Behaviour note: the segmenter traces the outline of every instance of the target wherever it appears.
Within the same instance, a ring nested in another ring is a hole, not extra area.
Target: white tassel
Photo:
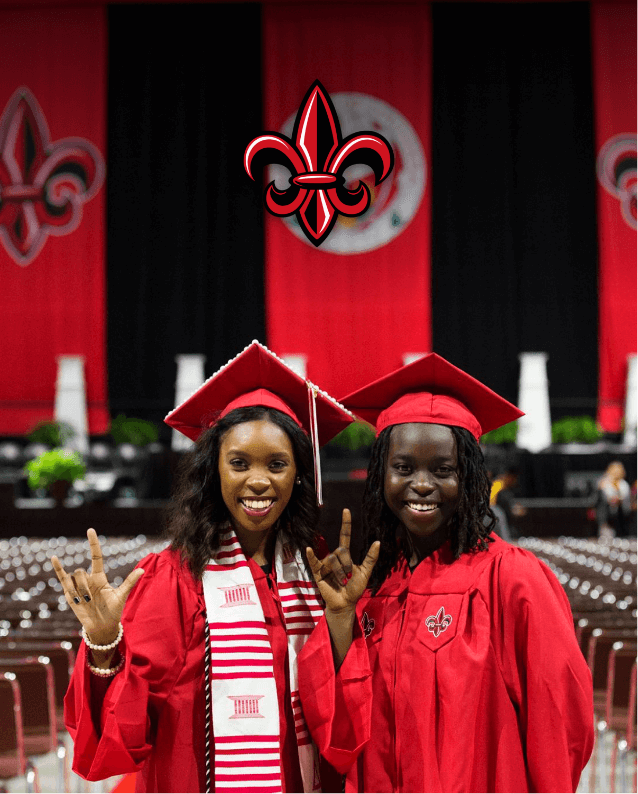
[[[307,381],[309,400],[309,418],[312,444],[313,448],[315,484],[318,506],[323,506],[322,489],[321,467],[320,458],[319,433],[316,406],[316,402],[317,388],[309,381]]]

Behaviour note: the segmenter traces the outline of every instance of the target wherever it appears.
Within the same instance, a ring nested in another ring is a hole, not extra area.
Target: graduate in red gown
[[[161,792],[305,792],[335,789],[335,773],[324,763],[321,769],[298,703],[297,656],[322,613],[321,600],[302,553],[307,545],[318,547],[314,451],[352,421],[351,414],[291,370],[267,349],[254,342],[169,415],[167,422],[197,442],[185,456],[169,526],[170,548],[144,558],[118,589],[108,584],[97,534],[90,528],[91,571],[65,572],[57,558],[52,560],[70,606],[82,624],[84,638],[65,700],[65,723],[74,740],[74,770],[89,781],[137,771],[137,790]]]
[[[325,613],[300,656],[300,692],[307,723],[322,755],[346,776],[346,792],[574,792],[593,745],[592,678],[576,641],[569,601],[553,573],[531,553],[506,543],[491,532],[495,520],[489,509],[490,486],[478,441],[481,434],[517,418],[521,412],[482,384],[433,353],[344,398],[343,403],[378,428],[362,504],[367,543],[375,541],[362,565],[353,565],[349,552],[349,513],[345,511],[339,549],[321,561],[308,549],[308,557],[326,605]]]

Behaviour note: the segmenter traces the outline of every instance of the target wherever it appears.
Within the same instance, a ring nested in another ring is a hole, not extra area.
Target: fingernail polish
[[[73,599],[74,603],[79,604],[81,601],[79,597],[73,597]]]
[[[89,602],[91,599],[89,595],[84,595],[84,600],[87,602]]]

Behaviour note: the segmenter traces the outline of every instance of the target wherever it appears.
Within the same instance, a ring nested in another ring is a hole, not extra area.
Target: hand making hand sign
[[[144,573],[143,569],[137,568],[133,570],[119,587],[115,588],[110,585],[104,572],[102,551],[95,529],[88,529],[87,535],[91,552],[91,569],[89,573],[79,567],[71,575],[66,572],[57,557],[53,556],[51,560],[57,576],[62,585],[67,602],[82,625],[92,644],[103,646],[112,644],[118,638],[118,631],[125,603],[131,591]],[[101,667],[105,666],[116,651],[114,647],[111,652],[92,651],[96,666]]]
[[[338,548],[322,560],[318,559],[310,547],[305,550],[314,577],[326,606],[325,615],[332,638],[335,662],[337,667],[341,664],[351,644],[356,605],[367,585],[379,555],[380,545],[379,540],[373,543],[361,565],[355,565],[350,557],[351,515],[349,509],[344,509]]]

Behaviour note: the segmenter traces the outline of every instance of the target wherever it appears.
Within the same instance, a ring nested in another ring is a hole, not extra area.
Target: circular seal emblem
[[[621,134],[612,137],[602,146],[597,159],[597,176],[602,186],[613,196],[619,200],[622,216],[627,224],[633,229],[637,229],[637,150],[635,134]]]
[[[339,120],[343,137],[364,130],[381,133],[393,148],[395,160],[394,169],[384,182],[375,187],[373,171],[366,165],[353,165],[344,172],[347,186],[352,189],[362,180],[366,183],[372,195],[370,207],[364,214],[354,217],[339,216],[330,234],[317,250],[344,255],[367,252],[384,246],[404,231],[416,213],[422,199],[426,183],[426,161],[419,137],[407,119],[388,103],[366,94],[348,92],[331,95]],[[290,171],[281,165],[270,165],[268,181],[275,180],[276,187],[281,190],[289,186]],[[310,246],[294,215],[280,219],[295,236]],[[280,131],[283,135],[292,136],[296,113],[290,116]]]

